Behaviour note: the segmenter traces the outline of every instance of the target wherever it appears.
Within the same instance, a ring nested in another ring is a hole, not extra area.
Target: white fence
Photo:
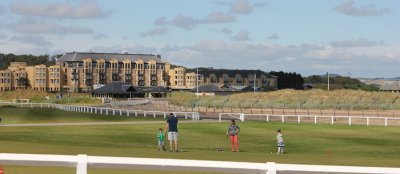
[[[400,168],[367,167],[339,166],[313,165],[283,164],[277,164],[273,162],[261,163],[237,162],[217,161],[195,160],[166,159],[148,158],[111,157],[79,155],[75,156],[71,155],[49,155],[27,154],[18,154],[0,153],[0,163],[4,165],[39,166],[48,166],[69,167],[76,168],[76,174],[87,174],[88,167],[97,168],[135,169],[163,170],[182,171],[211,172],[236,173],[251,174],[275,174],[280,171],[291,172],[324,172],[347,173],[357,173],[370,174],[374,173],[387,174],[400,174]]]
[[[185,118],[186,119],[190,118],[193,120],[200,120],[200,115],[196,112],[177,112],[157,111],[135,110],[118,109],[98,107],[89,106],[67,105],[58,104],[44,103],[0,103],[0,105],[11,105],[19,107],[42,108],[54,108],[72,112],[90,113],[95,114],[115,115],[126,116],[141,116],[148,117],[148,116],[156,118],[157,117],[161,117],[166,118],[169,114],[170,113],[174,113],[174,115],[178,117],[181,116]]]
[[[327,116],[305,115],[285,115],[263,114],[256,114],[234,113],[219,113],[219,122],[221,122],[224,117],[236,119],[241,120],[243,123],[247,118],[254,119],[255,117],[259,120],[264,120],[268,122],[273,121],[279,121],[283,123],[288,122],[296,122],[298,123],[305,122],[317,124],[320,123],[341,124],[345,124],[352,125],[354,124],[371,126],[369,125],[380,125],[384,126],[392,125],[400,126],[400,118],[382,117],[374,117],[352,116]]]

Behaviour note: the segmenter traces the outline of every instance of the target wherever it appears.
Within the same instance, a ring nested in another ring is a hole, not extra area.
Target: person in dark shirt
[[[168,138],[170,146],[170,151],[172,152],[174,149],[176,153],[177,151],[178,153],[178,127],[177,129],[178,120],[174,114],[172,113],[170,113],[170,115],[168,119],[167,118],[166,129],[167,131],[165,132],[168,132]],[[173,149],[173,145],[172,141],[174,141],[174,147]]]

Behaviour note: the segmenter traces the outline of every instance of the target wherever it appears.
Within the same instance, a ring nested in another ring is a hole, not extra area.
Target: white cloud
[[[0,34],[0,40],[3,40],[7,38],[8,37],[4,34]]]
[[[4,12],[4,9],[1,5],[0,7],[0,14],[1,16]]]
[[[269,40],[278,40],[279,38],[279,36],[275,33],[268,37]]]
[[[106,34],[102,33],[97,33],[96,35],[91,38],[94,40],[107,39],[108,37]]]
[[[168,30],[165,28],[156,28],[151,30],[145,31],[143,31],[140,33],[141,37],[153,36],[160,35],[164,35],[168,33]]]
[[[198,25],[202,24],[223,23],[227,23],[235,21],[236,17],[232,15],[226,14],[219,12],[213,12],[208,14],[205,18],[201,19],[180,15],[175,16],[174,18],[168,21],[166,17],[161,17],[155,20],[153,24],[160,26],[168,25],[172,25],[180,28],[189,30],[192,29]]]
[[[254,8],[262,7],[267,5],[267,3],[263,2],[259,2],[252,4],[251,4],[249,0],[236,0],[232,1],[216,1],[215,4],[227,6],[230,8],[229,11],[234,14],[248,14],[252,12],[253,12]]]
[[[240,31],[234,36],[231,38],[235,41],[245,41],[249,40],[249,35],[247,31],[245,30],[241,31]]]
[[[369,41],[365,38],[360,38],[358,39],[345,40],[339,41],[331,41],[330,44],[334,47],[369,47],[379,45],[383,45],[383,43],[382,41],[378,42],[373,41]]]
[[[36,34],[67,34],[71,33],[78,34],[88,34],[93,32],[91,29],[83,27],[77,26],[64,26],[56,23],[48,22],[43,21],[45,20],[38,21],[31,18],[25,18],[23,19],[17,23],[10,24],[10,28],[14,31],[19,33]]]
[[[375,16],[382,15],[390,13],[390,11],[388,8],[378,9],[375,5],[371,4],[370,5],[366,5],[359,7],[354,6],[354,1],[352,0],[348,0],[341,4],[340,4],[334,8],[337,12],[347,15],[354,16]]]
[[[53,18],[73,18],[77,19],[82,18],[100,18],[109,16],[111,13],[111,11],[103,11],[94,0],[81,0],[78,5],[74,5],[67,3],[60,3],[42,4],[38,4],[26,2],[20,2],[15,4],[11,7],[11,11],[14,13],[26,16],[48,17]]]
[[[55,45],[45,39],[46,38],[42,36],[24,35],[17,35],[19,36],[14,36],[9,40],[25,44],[30,44],[36,46],[46,47],[50,46],[54,46]]]
[[[261,3],[256,3],[251,6],[255,7],[262,7],[267,5],[267,3],[259,2]]]
[[[221,29],[220,32],[224,33],[225,34],[231,34],[234,32],[229,28],[225,27]]]
[[[131,45],[127,45],[121,46],[123,45],[107,46],[95,46],[90,48],[91,51],[96,52],[107,52],[120,53],[123,51],[128,51],[128,53],[141,54],[153,54],[157,53],[157,48],[153,47],[147,47],[140,44],[133,44]],[[88,51],[87,49],[86,51]]]
[[[231,7],[230,11],[234,13],[241,14],[247,14],[252,12],[253,10],[252,5],[250,4],[248,0],[236,0],[231,6]]]

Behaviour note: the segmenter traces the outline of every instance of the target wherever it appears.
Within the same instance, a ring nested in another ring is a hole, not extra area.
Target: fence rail
[[[97,168],[137,169],[163,170],[184,171],[211,172],[236,173],[255,174],[265,173],[266,174],[276,174],[277,171],[306,172],[324,172],[347,173],[357,173],[370,174],[374,173],[389,174],[396,174],[400,173],[400,168],[374,167],[335,166],[321,165],[310,165],[288,164],[277,164],[274,162],[260,163],[238,162],[218,161],[196,160],[167,159],[151,158],[140,158],[118,157],[90,156],[81,154],[76,156],[72,155],[53,155],[31,154],[23,154],[1,153],[0,156],[0,163],[8,165],[33,166],[48,166],[69,167],[76,168],[76,174],[87,174],[88,167]]]
[[[167,117],[169,113],[174,113],[175,116],[181,116],[185,118],[186,119],[190,118],[193,120],[200,120],[200,115],[196,112],[169,112],[165,111],[147,110],[136,110],[122,109],[108,108],[89,106],[67,105],[60,104],[44,103],[17,103],[1,102],[0,105],[10,105],[18,107],[43,108],[54,108],[64,110],[64,111],[75,112],[87,113],[98,114],[113,115],[113,116],[117,115],[124,116],[141,116],[148,117],[148,116],[156,118],[157,117],[161,117],[165,118]]]
[[[308,115],[286,115],[264,114],[256,114],[234,113],[219,113],[219,122],[221,122],[224,116],[230,119],[237,119],[243,122],[249,118],[253,120],[256,119],[260,120],[264,120],[267,122],[274,121],[278,121],[283,123],[288,122],[295,122],[300,123],[305,122],[317,124],[318,123],[340,124],[357,125],[365,125],[369,126],[371,125],[394,126],[400,126],[400,118],[382,117],[374,117],[352,116],[330,116]]]

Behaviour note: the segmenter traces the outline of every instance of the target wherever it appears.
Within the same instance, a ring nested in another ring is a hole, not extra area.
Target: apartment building
[[[169,67],[169,63],[164,62],[161,60],[161,56],[148,54],[108,53],[85,53],[73,52],[71,53],[67,53],[63,56],[59,58],[57,64],[61,67],[61,71],[64,73],[62,85],[63,90],[78,92],[78,91],[87,92],[92,90],[94,85],[109,84],[115,81],[128,83],[134,86],[150,87],[153,86],[168,86],[166,81],[168,74],[166,72]]]
[[[122,82],[141,87],[151,87],[158,86],[169,87],[176,90],[183,90],[192,89],[199,85],[205,85],[209,84],[233,86],[246,86],[267,87],[276,88],[277,82],[277,78],[259,70],[241,70],[223,69],[199,68],[198,72],[194,69],[189,70],[183,67],[171,68],[170,64],[161,60],[161,56],[157,55],[147,54],[109,53],[96,53],[72,52],[66,54],[59,58],[55,65],[51,66],[41,65],[27,66],[26,62],[12,62],[7,70],[0,70],[0,91],[22,89],[27,87],[18,83],[18,79],[23,78],[29,78],[30,88],[39,91],[58,92],[62,91],[67,92],[89,92],[93,90],[93,86],[109,84],[113,82]]]
[[[12,77],[11,79],[12,71],[8,69],[6,70],[0,70],[0,91],[5,91],[12,90]]]
[[[277,77],[272,76],[260,70],[243,70],[221,69],[203,68],[199,68],[198,71],[195,69],[188,70],[182,67],[172,68],[169,72],[170,80],[170,87],[173,89],[193,89],[197,83],[200,85],[207,85],[211,84],[233,86],[255,86],[258,88],[268,87],[275,88],[277,87]],[[198,77],[198,81],[196,81],[196,74]]]

